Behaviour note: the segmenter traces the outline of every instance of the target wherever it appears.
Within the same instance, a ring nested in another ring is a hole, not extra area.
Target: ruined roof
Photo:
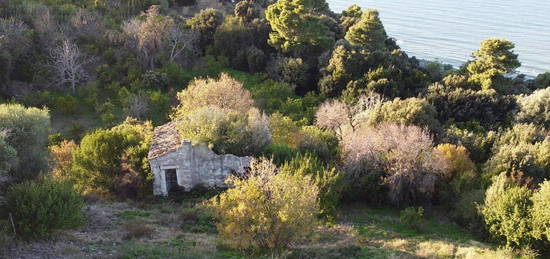
[[[173,151],[180,147],[182,140],[176,127],[177,121],[173,121],[166,124],[159,126],[154,129],[154,134],[151,146],[148,155],[148,159],[153,159]]]

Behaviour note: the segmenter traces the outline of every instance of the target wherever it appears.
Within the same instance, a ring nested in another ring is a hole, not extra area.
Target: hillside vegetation
[[[41,258],[427,258],[547,258],[550,251],[550,72],[529,79],[515,71],[521,66],[521,57],[514,52],[514,42],[489,36],[460,68],[409,57],[386,32],[377,10],[351,6],[341,13],[333,13],[324,0],[13,0],[0,2],[0,257]],[[231,188],[212,190],[199,186],[185,193],[164,198],[152,197],[153,177],[147,158],[155,127],[173,121],[179,135],[197,145],[206,145],[217,153],[253,157],[249,171],[226,179]]]

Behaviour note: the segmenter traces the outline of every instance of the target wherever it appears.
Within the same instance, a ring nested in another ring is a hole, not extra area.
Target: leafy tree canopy
[[[266,18],[270,23],[273,31],[269,37],[269,44],[276,48],[285,52],[309,50],[324,50],[330,48],[334,43],[334,38],[333,34],[325,24],[320,16],[324,12],[328,11],[328,4],[323,0],[280,0],[266,9]]]
[[[377,10],[369,10],[363,14],[361,20],[351,27],[349,29],[345,36],[346,40],[355,45],[360,45],[371,50],[376,50],[384,48],[387,35],[383,25],[379,18],[379,14]]]

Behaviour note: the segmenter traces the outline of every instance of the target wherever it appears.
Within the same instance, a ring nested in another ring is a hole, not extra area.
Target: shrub
[[[77,146],[74,141],[65,140],[60,143],[54,146],[50,146],[50,154],[52,165],[52,174],[55,179],[60,180],[66,180],[70,179],[71,175],[71,170],[73,162],[73,152],[76,150]]]
[[[494,176],[503,173],[512,178],[519,184],[533,188],[545,178],[546,178],[548,173],[545,167],[550,161],[543,148],[550,146],[550,141],[544,141],[544,142],[536,144],[521,143],[516,145],[505,145],[499,148],[498,150],[485,165],[485,171],[482,178],[487,182]]]
[[[397,98],[392,101],[386,102],[376,108],[369,117],[368,121],[370,125],[375,125],[384,122],[390,122],[402,124],[422,126],[423,127],[427,127],[432,130],[438,130],[440,127],[440,122],[436,119],[437,115],[434,105],[433,106],[424,99],[412,98],[402,100]]]
[[[333,218],[336,214],[336,209],[340,200],[342,191],[342,174],[334,168],[331,168],[325,165],[317,158],[309,154],[304,155],[298,155],[281,167],[281,172],[311,177],[313,181],[317,186],[319,190],[320,216],[326,218]]]
[[[84,203],[80,195],[75,191],[70,183],[53,181],[45,178],[43,181],[33,182],[24,182],[10,187],[6,196],[6,207],[8,212],[12,214],[17,234],[25,238],[38,238],[51,235],[55,230],[59,230],[78,227],[84,220],[84,216],[82,210]]]
[[[424,214],[424,209],[421,207],[416,208],[412,207],[408,207],[400,212],[400,222],[411,228],[416,229],[418,229],[420,223]]]
[[[273,163],[277,165],[281,165],[285,163],[286,162],[290,161],[299,154],[299,151],[295,148],[293,148],[285,144],[275,144],[273,143],[267,146],[262,154],[263,157],[267,157],[272,159]]]
[[[550,163],[550,156],[547,154],[550,147],[550,139],[546,138],[546,130],[538,126],[531,124],[517,124],[510,129],[501,133],[500,137],[495,142],[493,150],[494,155],[485,164],[484,180],[488,182],[492,177],[504,172],[518,183],[534,188],[548,176]]]
[[[173,119],[182,117],[191,112],[209,106],[214,106],[222,109],[233,110],[242,112],[246,112],[253,107],[254,102],[249,91],[243,88],[243,84],[234,79],[225,73],[222,73],[218,79],[197,79],[190,83],[187,89],[182,91],[177,94],[178,99],[180,103],[174,110],[172,116]]]
[[[304,126],[301,130],[301,139],[298,145],[298,149],[303,153],[310,153],[315,155],[323,161],[328,163],[338,161],[339,159],[339,153],[340,153],[338,144],[339,144],[338,138],[333,133],[326,131],[320,129],[315,126]]]
[[[11,169],[15,167],[18,163],[17,151],[11,146],[7,143],[5,139],[6,137],[6,133],[1,131],[0,132],[0,176],[8,174],[11,170]]]
[[[64,114],[74,114],[78,109],[78,103],[75,97],[68,95],[66,96],[61,96],[57,98],[56,99],[55,106],[57,110]]]
[[[534,81],[536,88],[546,88],[550,86],[550,72],[544,72],[546,73],[542,73],[537,76]]]
[[[532,198],[533,206],[531,210],[531,213],[533,221],[533,233],[535,238],[540,239],[546,239],[546,243],[550,242],[550,181],[547,180],[540,185],[540,189],[536,192],[534,194]]]
[[[508,180],[505,174],[501,174],[493,180],[493,184],[487,189],[485,201],[480,209],[489,232],[496,240],[510,247],[528,247],[533,244],[531,214],[530,213],[532,191],[524,187],[517,186]]]
[[[277,173],[277,168],[267,160],[256,160],[251,163],[251,173],[241,178],[232,175],[227,181],[233,187],[207,203],[214,212],[214,216],[219,220],[217,227],[220,237],[232,247],[249,250],[253,250],[265,248],[276,249],[288,247],[292,243],[310,234],[316,225],[316,218],[319,213],[318,188],[309,177],[297,174]]]
[[[485,162],[489,157],[491,153],[491,149],[498,134],[492,131],[488,132],[482,127],[477,122],[468,124],[474,124],[474,127],[465,126],[466,124],[462,123],[449,125],[444,130],[441,142],[450,143],[457,145],[462,145],[467,148],[473,161],[480,163]]]
[[[271,114],[270,121],[270,130],[272,137],[272,143],[279,145],[286,145],[293,148],[297,147],[300,141],[301,137],[301,128],[299,124],[288,117],[284,116],[279,113]]]
[[[534,123],[540,125],[550,129],[550,86],[549,88],[541,89],[534,92],[530,95],[518,97],[519,111],[516,116],[517,121],[521,123]]]
[[[261,109],[269,114],[273,114],[280,111],[281,108],[287,99],[297,98],[294,92],[295,86],[286,83],[282,83],[271,80],[267,80],[257,85],[252,89],[253,97],[257,104]]]
[[[495,129],[499,126],[508,126],[513,117],[513,113],[516,108],[515,98],[508,96],[499,94],[493,90],[485,90],[477,91],[469,89],[455,88],[438,84],[429,86],[426,98],[436,109],[438,113],[438,119],[442,122],[452,119],[457,122],[466,122],[474,120],[480,122],[485,127],[489,129]]]
[[[440,144],[435,149],[440,152],[449,167],[446,173],[442,176],[442,180],[446,183],[450,184],[452,191],[456,194],[460,194],[466,190],[470,190],[476,187],[478,178],[476,166],[469,157],[469,152],[462,146],[458,146],[450,144]]]
[[[18,104],[0,104],[0,129],[7,131],[5,142],[17,152],[19,163],[14,164],[9,172],[9,174],[18,180],[30,179],[34,178],[37,174],[47,169],[47,145],[50,128],[50,119],[48,109],[28,108]]]
[[[145,193],[149,193],[151,186],[150,182],[152,179],[147,159],[147,155],[152,137],[152,126],[149,122],[144,123],[140,123],[135,120],[128,119],[123,123],[110,129],[100,129],[88,134],[82,140],[79,146],[73,153],[73,165],[71,170],[78,188],[85,191],[105,192],[111,194],[116,194],[120,196],[133,198],[139,197]]]
[[[448,169],[445,161],[439,152],[434,152],[433,141],[428,131],[419,127],[394,124],[382,124],[374,128],[365,128],[355,132],[355,134],[346,136],[343,140],[342,147],[344,157],[343,161],[348,180],[352,183],[364,178],[370,174],[378,174],[383,171],[384,184],[388,187],[390,202],[398,206],[425,201],[431,201],[437,191],[436,185],[441,175]]]
[[[289,84],[293,84],[299,87],[303,87],[307,85],[309,78],[308,72],[309,68],[307,64],[300,58],[292,58],[280,57],[275,59],[268,64],[267,71],[271,78],[275,79],[278,81],[284,82]]]
[[[471,232],[475,234],[479,237],[485,238],[488,234],[484,223],[483,218],[478,208],[484,202],[485,194],[485,190],[481,189],[477,189],[466,192],[461,193],[455,201],[451,205],[452,209],[450,213],[451,218],[460,225],[464,227]]]
[[[177,127],[182,138],[191,140],[193,144],[197,145],[201,144],[209,147],[219,154],[232,154],[242,156],[246,156],[256,154],[262,151],[271,141],[271,137],[269,129],[269,121],[267,117],[256,109],[251,109],[246,113],[228,110],[223,110],[219,108],[210,106],[196,111],[185,116],[178,122]]]

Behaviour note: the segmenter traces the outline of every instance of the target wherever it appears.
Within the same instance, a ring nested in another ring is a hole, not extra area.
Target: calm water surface
[[[502,37],[514,42],[516,46],[515,51],[523,65],[518,70],[523,73],[530,75],[534,75],[544,72],[550,72],[550,0],[355,0],[351,1],[339,0],[327,0],[332,10],[339,13],[353,3],[365,8],[371,8],[378,9],[387,32],[389,36],[397,39],[400,46],[411,56],[429,60],[436,60],[457,66],[470,59],[471,53],[477,49],[482,40],[493,37]]]

